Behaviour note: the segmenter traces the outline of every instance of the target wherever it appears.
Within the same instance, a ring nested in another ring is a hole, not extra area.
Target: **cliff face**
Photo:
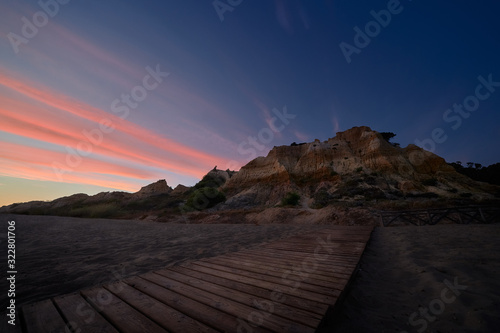
[[[461,191],[482,191],[482,187],[487,187],[459,174],[440,157],[413,145],[403,148],[398,147],[386,141],[380,133],[364,126],[337,133],[335,137],[323,142],[318,141],[297,145],[274,147],[266,157],[258,157],[246,165],[224,185],[224,190],[232,197],[227,204],[238,206],[240,201],[271,205],[276,204],[287,191],[295,191],[313,197],[320,189],[333,196],[337,190],[346,190],[346,187],[384,191],[379,197],[420,192],[433,192],[439,195],[457,193]]]

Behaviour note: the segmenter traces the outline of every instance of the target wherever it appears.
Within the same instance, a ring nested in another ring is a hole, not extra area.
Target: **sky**
[[[416,144],[441,156],[449,162],[459,161],[480,163],[486,166],[500,161],[500,44],[498,40],[500,3],[496,1],[349,0],[185,0],[147,1],[3,0],[0,6],[0,205],[33,200],[49,200],[76,193],[94,194],[103,191],[135,191],[159,179],[166,179],[170,186],[193,185],[212,168],[236,170],[257,156],[265,156],[273,146],[331,138],[338,132],[357,126],[370,126],[373,130],[397,133],[394,140],[402,145]]]

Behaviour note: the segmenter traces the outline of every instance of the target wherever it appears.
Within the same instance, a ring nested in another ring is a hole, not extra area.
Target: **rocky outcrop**
[[[334,137],[323,142],[319,141],[297,145],[274,147],[266,157],[258,157],[247,164],[225,184],[224,189],[229,196],[227,205],[237,207],[252,201],[256,205],[275,205],[289,191],[299,192],[311,198],[320,190],[335,197],[352,197],[361,196],[367,193],[376,194],[377,198],[388,198],[395,195],[417,194],[421,192],[435,192],[441,195],[457,193],[461,191],[481,193],[488,190],[487,185],[472,180],[459,174],[440,157],[413,145],[401,148],[386,141],[381,134],[363,125],[341,132]]]
[[[359,168],[369,173],[378,172],[393,174],[403,173],[407,176],[415,175],[419,173],[434,174],[439,171],[446,172],[454,172],[453,168],[447,165],[444,159],[427,152],[413,145],[403,149],[395,146],[384,140],[378,132],[373,131],[368,127],[355,127],[344,132],[339,132],[336,137],[323,142],[317,140],[313,142],[295,146],[286,146],[274,147],[266,157],[258,157],[241,168],[240,172],[232,178],[226,186],[228,190],[248,187],[262,182],[281,183],[294,180],[300,182],[314,182],[335,179],[335,175],[355,172]]]
[[[166,194],[170,193],[174,190],[173,189],[167,185],[167,183],[165,179],[161,179],[163,180],[158,180],[157,182],[150,184],[141,188],[141,190],[135,193],[134,192],[134,196],[139,197],[144,197],[161,194]]]
[[[171,193],[172,196],[181,196],[188,192],[190,188],[190,187],[185,186],[181,184],[180,184],[176,186]]]

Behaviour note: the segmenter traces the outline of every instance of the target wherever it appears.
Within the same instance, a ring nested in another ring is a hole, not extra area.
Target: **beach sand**
[[[17,308],[25,304],[109,282],[192,260],[214,256],[250,247],[273,240],[290,236],[298,233],[320,229],[325,226],[309,225],[270,225],[258,226],[250,224],[174,224],[129,220],[84,219],[75,218],[43,216],[0,215],[1,226],[0,239],[3,250],[1,266],[2,274],[7,271],[7,222],[12,220],[16,221],[16,302]],[[3,277],[0,281],[1,303],[2,310],[7,306],[7,280]],[[6,317],[2,315],[2,326]]]
[[[398,227],[376,228],[360,262],[359,271],[353,280],[345,301],[335,315],[328,318],[328,327],[319,332],[500,332],[500,224],[493,225],[443,225],[412,227]],[[427,311],[428,315],[419,315],[420,310]],[[457,289],[451,292],[448,285]]]
[[[332,316],[327,317],[326,326],[319,332],[451,332],[496,332],[500,324],[500,225],[448,225],[376,228],[360,262],[360,269],[354,278],[343,303]],[[325,226],[303,224],[299,225],[199,224],[172,224],[138,221],[87,219],[41,216],[0,215],[1,224],[0,239],[4,245],[7,235],[7,221],[16,220],[16,306],[21,305],[188,261],[235,251],[304,232],[320,229]],[[6,305],[7,279],[1,279],[0,284],[2,308]],[[1,332],[17,332],[6,324],[6,315],[2,313]],[[418,313],[420,308],[429,310],[427,320],[417,314],[410,325],[409,321],[413,313]],[[443,291],[448,287],[446,281],[459,287],[454,291]],[[0,266],[6,272],[6,253]]]

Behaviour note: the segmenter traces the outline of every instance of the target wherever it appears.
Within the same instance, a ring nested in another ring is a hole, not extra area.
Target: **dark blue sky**
[[[23,17],[30,19],[43,9],[34,1],[6,0],[0,6],[1,95],[4,108],[1,115],[2,163],[0,182],[9,191],[22,182],[19,198],[29,191],[42,199],[77,192],[93,193],[105,189],[135,190],[151,181],[165,177],[171,186],[180,183],[191,185],[213,166],[237,168],[257,155],[265,155],[273,146],[333,137],[335,132],[366,124],[375,130],[396,132],[395,141],[405,145],[418,142],[449,161],[472,161],[486,165],[500,161],[500,82],[499,46],[500,3],[493,1],[307,1],[291,0],[259,1],[239,0],[215,2],[228,10],[218,15],[212,1],[71,1],[58,9],[28,42],[13,46],[12,33],[22,37]],[[157,65],[161,72],[169,72],[154,89],[122,118],[111,106],[114,100],[132,91]],[[92,152],[68,167],[68,146],[76,149],[85,137],[80,133],[98,128],[98,122],[107,114],[115,117],[116,130],[103,136],[103,142],[92,142]],[[370,41],[351,54],[349,63],[340,46],[342,42],[356,48],[356,26],[365,33],[368,24]],[[387,13],[393,13],[385,27],[373,23],[372,10],[388,21]],[[54,162],[67,166],[63,179],[55,179]],[[290,116],[283,122],[276,112],[283,114],[285,108]],[[29,121],[37,123],[41,128],[27,130]],[[453,105],[470,103],[459,112]],[[43,159],[38,158],[37,152],[49,152]]]

